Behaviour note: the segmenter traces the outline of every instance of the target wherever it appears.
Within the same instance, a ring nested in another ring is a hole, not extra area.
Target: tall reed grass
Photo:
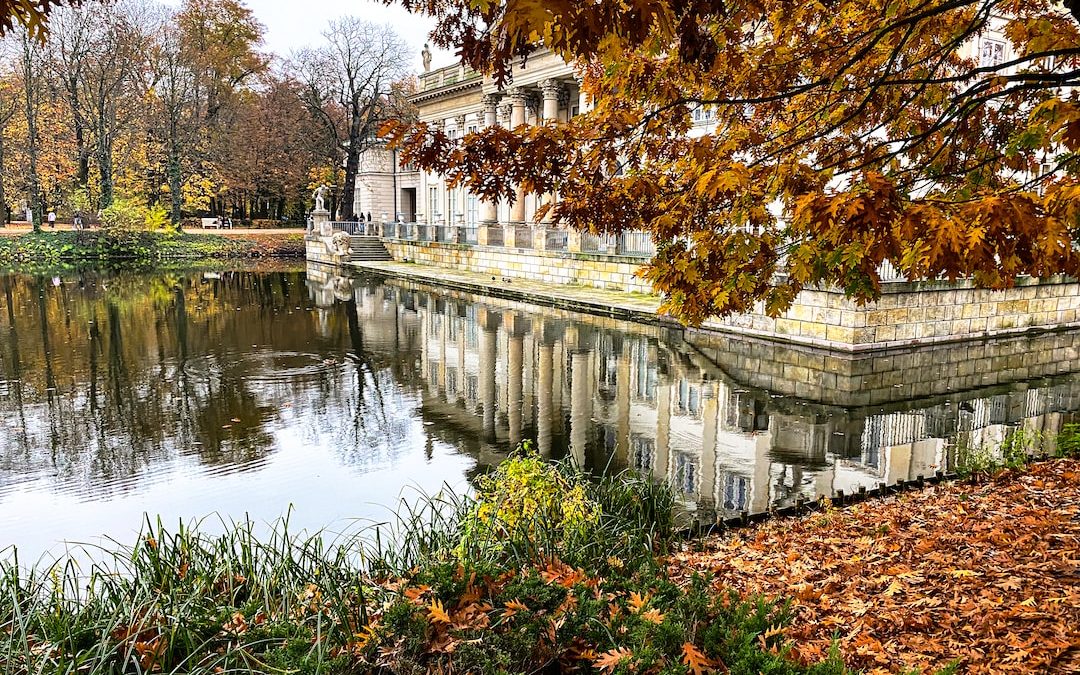
[[[230,523],[222,534],[210,535],[188,526],[170,532],[160,521],[147,521],[135,544],[97,548],[47,564],[21,565],[16,555],[0,563],[0,672],[7,675],[67,673],[89,675],[128,673],[316,672],[343,673],[371,671],[371,663],[355,659],[357,638],[373,625],[372,614],[384,611],[401,585],[422,570],[437,567],[498,572],[554,558],[589,570],[645,564],[667,545],[673,533],[673,496],[666,487],[630,473],[590,482],[589,497],[598,507],[599,519],[572,539],[541,514],[519,530],[493,521],[476,528],[477,498],[446,491],[404,502],[393,520],[345,534],[292,532],[286,519],[258,535],[252,522]],[[555,469],[567,481],[579,485],[582,475],[564,463]],[[495,490],[487,499],[506,499]]]

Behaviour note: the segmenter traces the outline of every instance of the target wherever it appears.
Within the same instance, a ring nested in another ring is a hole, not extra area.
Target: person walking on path
[[[81,212],[77,210],[74,214],[73,219],[73,226],[75,230],[79,230],[83,229],[83,220]]]
[[[56,214],[54,210],[50,209],[47,215],[48,224],[50,228],[55,229],[56,223]]]

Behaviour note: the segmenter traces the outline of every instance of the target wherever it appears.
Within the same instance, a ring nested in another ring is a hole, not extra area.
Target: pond
[[[953,466],[958,449],[991,446],[1017,427],[1053,434],[1080,409],[1080,335],[1066,332],[873,355],[843,355],[736,337],[623,321],[427,286],[401,279],[353,276],[320,266],[270,266],[160,272],[96,271],[50,275],[3,274],[0,316],[0,548],[17,546],[22,561],[62,552],[65,542],[131,541],[146,517],[166,523],[244,519],[265,523],[287,515],[295,528],[346,528],[356,521],[386,520],[400,499],[438,491],[444,484],[467,491],[470,479],[502,459],[520,441],[531,438],[546,457],[570,457],[591,470],[634,468],[673,484],[687,510],[701,521],[924,475]]]

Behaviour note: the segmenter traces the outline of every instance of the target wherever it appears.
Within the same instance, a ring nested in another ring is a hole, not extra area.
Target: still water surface
[[[547,457],[569,456],[590,469],[634,467],[674,484],[688,510],[702,520],[933,473],[954,463],[957,448],[992,444],[1018,425],[1053,433],[1080,411],[1080,335],[1065,333],[856,358],[622,321],[439,289],[401,280],[343,276],[332,269],[281,266],[204,272],[87,272],[56,277],[8,274],[0,280],[0,548],[16,545],[23,560],[63,551],[64,542],[96,542],[103,536],[130,543],[146,513],[173,526],[208,516],[266,522],[288,514],[294,527],[345,528],[356,519],[383,521],[400,498],[438,490],[445,482],[459,490],[523,439],[533,439]]]

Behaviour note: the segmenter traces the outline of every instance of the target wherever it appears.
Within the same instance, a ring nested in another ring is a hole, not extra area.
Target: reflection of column
[[[449,311],[438,316],[441,328],[439,337],[440,353],[440,358],[438,370],[439,388],[441,389],[445,400],[451,400],[446,396],[447,390],[447,337],[449,330]]]
[[[574,350],[571,355],[571,414],[570,447],[571,456],[578,466],[583,467],[588,436],[588,431],[591,426],[592,409],[591,382],[589,365],[590,361],[590,354],[586,351]]]
[[[512,107],[511,111],[510,128],[516,128],[525,123],[527,96],[526,92],[519,88],[509,90]],[[509,220],[511,224],[521,223],[525,221],[525,194],[523,189],[518,185],[515,195],[515,199],[511,207]]]
[[[467,320],[456,319],[458,323],[457,344],[458,401],[459,399],[464,406],[466,403],[466,350]]]
[[[495,426],[496,404],[495,400],[496,354],[497,329],[486,321],[480,321],[479,348],[479,391],[483,412],[483,432],[485,440],[491,442],[495,441]]]
[[[522,373],[523,337],[515,331],[509,335],[508,360],[508,395],[509,438],[511,445],[516,447],[521,441],[523,396],[522,395]]]
[[[751,502],[749,510],[753,512],[763,512],[769,509],[771,499],[770,495],[771,487],[770,469],[771,465],[769,457],[771,446],[771,431],[754,435],[754,453],[753,476],[751,486]]]
[[[554,361],[553,356],[554,349],[552,344],[542,341],[539,350],[538,369],[537,406],[537,441],[541,455],[549,458],[552,448],[552,420],[554,413],[552,402],[553,398]]]
[[[702,384],[703,441],[700,467],[701,471],[701,482],[700,497],[704,500],[711,500],[712,505],[721,502],[717,493],[716,476],[716,448],[718,421],[718,402],[716,394],[716,385],[707,382]]]
[[[423,308],[418,307],[417,312],[420,321],[421,359],[421,379],[430,387],[431,383],[427,382],[430,372],[430,354],[428,336],[429,325],[428,306],[426,303]]]
[[[524,337],[523,370],[524,374],[522,395],[523,403],[523,410],[522,415],[523,425],[527,427],[535,422],[535,391],[536,383],[535,376],[536,342],[535,333],[526,333]]]
[[[566,418],[565,413],[568,396],[566,377],[568,358],[565,340],[560,338],[553,346],[553,354],[554,366],[552,390],[552,402],[554,417],[553,421],[555,433],[564,434]]]
[[[621,468],[629,466],[630,422],[630,382],[631,378],[630,373],[631,360],[630,355],[631,348],[628,340],[623,340],[616,368],[616,441],[614,462],[616,467]]]
[[[666,382],[660,382],[657,387],[657,421],[656,444],[656,456],[654,466],[654,473],[659,480],[668,480],[670,476],[670,444],[671,398],[671,385]]]

